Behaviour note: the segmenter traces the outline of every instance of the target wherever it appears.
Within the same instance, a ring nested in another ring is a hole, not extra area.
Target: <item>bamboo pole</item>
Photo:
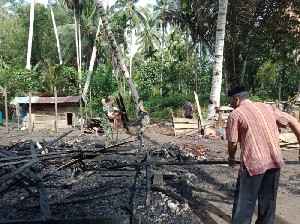
[[[5,104],[5,119],[6,129],[6,133],[7,133],[9,132],[8,127],[8,119],[9,121],[8,114],[8,109],[7,94],[7,88],[5,85],[4,90]]]

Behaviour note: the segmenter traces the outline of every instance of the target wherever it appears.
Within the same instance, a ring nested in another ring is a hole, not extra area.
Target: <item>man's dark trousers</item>
[[[274,222],[276,206],[276,200],[279,181],[280,173],[280,169],[269,169],[263,174],[252,176],[250,176],[248,172],[244,167],[242,174],[238,177],[237,181],[232,214],[232,224],[251,224],[252,217],[254,212],[257,199],[258,199],[258,219],[256,220],[256,224],[273,224]]]

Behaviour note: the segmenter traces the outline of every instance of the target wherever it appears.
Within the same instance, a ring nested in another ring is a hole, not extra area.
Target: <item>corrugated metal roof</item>
[[[55,98],[53,97],[46,97],[32,96],[31,99],[31,103],[34,104],[50,104],[55,103]],[[77,103],[80,101],[80,97],[82,96],[67,96],[63,97],[57,97],[57,102],[60,103]],[[28,104],[29,102],[29,97],[27,96],[25,97],[16,97],[9,103],[12,104]]]
[[[9,103],[12,104],[28,104],[29,102],[29,97],[27,96],[23,97],[16,97]],[[36,101],[38,98],[38,96],[32,96],[31,99],[31,103],[37,102]]]

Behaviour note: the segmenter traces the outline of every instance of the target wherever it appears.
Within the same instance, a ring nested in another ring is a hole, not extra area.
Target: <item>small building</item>
[[[46,96],[31,96],[31,117],[32,127],[35,129],[50,129],[55,128],[55,98]],[[58,120],[58,128],[68,128],[78,124],[80,101],[81,96],[57,96]],[[16,110],[16,115],[19,116],[24,125],[28,127],[29,123],[29,97],[28,96],[24,97],[15,97],[10,103]]]

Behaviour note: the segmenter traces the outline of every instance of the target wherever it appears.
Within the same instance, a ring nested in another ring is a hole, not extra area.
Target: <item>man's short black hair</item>
[[[247,99],[249,98],[249,94],[247,90],[246,90],[244,86],[238,86],[240,87],[236,87],[228,91],[228,97],[238,97],[242,99]]]
[[[139,98],[138,101],[139,104],[142,100],[142,98]]]

